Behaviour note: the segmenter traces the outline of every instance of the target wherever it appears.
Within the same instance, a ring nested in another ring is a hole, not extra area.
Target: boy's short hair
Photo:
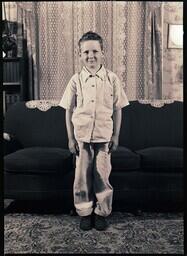
[[[98,34],[94,32],[90,31],[86,32],[88,33],[83,34],[78,43],[79,47],[80,48],[81,48],[80,45],[81,47],[81,42],[87,41],[90,40],[94,40],[99,41],[101,48],[102,51],[103,49],[103,41],[102,37]]]

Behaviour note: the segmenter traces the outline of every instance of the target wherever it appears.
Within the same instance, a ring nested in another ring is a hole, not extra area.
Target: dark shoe
[[[100,230],[106,230],[106,229],[108,226],[107,222],[105,217],[97,215],[96,213],[95,216],[95,225],[94,225],[96,230],[102,231]]]
[[[91,215],[87,215],[89,216],[85,216],[81,217],[80,225],[80,229],[84,230],[84,231],[92,229],[92,219]]]

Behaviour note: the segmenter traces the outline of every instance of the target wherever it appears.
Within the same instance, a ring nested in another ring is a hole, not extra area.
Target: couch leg
[[[142,210],[140,209],[138,209],[133,212],[135,216],[141,216],[142,214]]]
[[[77,215],[76,210],[74,207],[72,208],[71,208],[70,212],[70,216],[76,216]]]
[[[4,212],[5,214],[8,213],[9,210],[15,201],[14,199],[4,199]]]

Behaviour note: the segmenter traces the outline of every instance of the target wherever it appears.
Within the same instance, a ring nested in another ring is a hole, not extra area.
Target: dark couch
[[[176,101],[170,104],[166,104],[161,107],[155,107],[148,104],[142,104],[137,101],[131,101],[129,106],[122,109],[122,123],[118,150],[112,154],[112,172],[110,178],[110,182],[114,188],[113,207],[115,209],[124,210],[130,207],[141,209],[149,208],[154,209],[183,210],[183,103]],[[73,199],[74,161],[73,155],[69,152],[65,120],[65,110],[53,102],[53,106],[46,110],[51,103],[50,101],[32,101],[27,103],[30,107],[26,107],[26,102],[17,103],[11,107],[6,114],[4,122],[4,132],[10,134],[10,140],[4,140],[4,198],[23,200],[60,200],[61,204],[65,206],[68,203],[73,206]],[[37,106],[43,108],[41,111]]]

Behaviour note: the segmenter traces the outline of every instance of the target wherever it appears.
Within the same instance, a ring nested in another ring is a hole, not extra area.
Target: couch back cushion
[[[162,107],[154,107],[149,104],[142,104],[137,101],[130,101],[131,104],[122,109],[122,121],[120,133],[120,138],[119,142],[120,146],[124,146],[134,150],[150,147],[171,146],[178,147],[182,147],[183,143],[183,103],[175,101],[174,103],[166,104]],[[65,111],[62,107],[56,106],[51,107],[46,111],[42,111],[37,108],[28,108],[24,102],[19,102],[10,107],[6,114],[4,122],[4,130],[16,137],[21,144],[25,147],[40,146],[68,148],[67,131],[65,121]]]
[[[65,110],[61,107],[57,106],[53,106],[46,111],[42,111],[37,108],[28,108],[24,102],[20,102],[11,106],[8,110],[5,116],[4,125],[4,130],[9,133],[16,137],[17,140],[20,141],[23,147],[44,146],[51,147],[57,147],[68,148],[68,144],[66,127],[65,120]]]
[[[167,104],[161,107],[155,107],[148,104],[143,104],[136,101],[131,101],[129,105],[122,109],[122,122],[120,134],[120,145],[125,146],[134,150],[157,146],[158,147],[163,146],[167,146],[182,147],[183,143],[183,103],[178,101],[174,101],[173,103]]]

